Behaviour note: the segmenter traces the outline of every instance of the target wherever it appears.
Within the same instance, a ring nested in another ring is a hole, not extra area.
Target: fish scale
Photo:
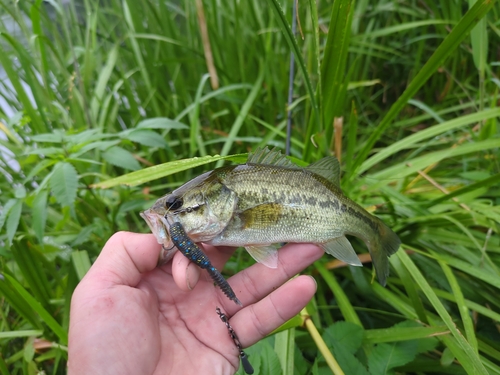
[[[311,242],[317,242],[322,243],[344,234],[341,229],[346,219],[341,209],[343,203],[343,196],[335,189],[304,170],[290,169],[253,165],[242,165],[220,178],[220,182],[236,193],[238,200],[237,211],[224,232],[210,242],[215,245],[223,245],[238,246],[242,242],[264,243],[287,242],[303,242],[305,234]],[[259,222],[253,227],[246,227],[239,213],[272,202],[278,211],[275,222]],[[270,176],[279,177],[271,180]],[[285,192],[296,191],[292,194]],[[296,192],[298,186],[302,188]],[[333,202],[339,202],[336,206]]]
[[[388,257],[398,250],[400,243],[398,236],[381,220],[344,195],[340,187],[340,169],[338,161],[331,155],[303,168],[292,163],[278,151],[265,148],[250,154],[246,164],[223,167],[204,173],[156,201],[152,207],[141,214],[164,249],[160,259],[167,262],[177,249],[172,245],[168,230],[168,223],[179,222],[192,242],[203,242],[218,246],[244,246],[254,259],[270,267],[277,267],[278,253],[273,245],[285,242],[306,243],[315,243],[328,253],[351,265],[362,266],[356,253],[345,236],[350,235],[360,238],[367,246],[380,283],[385,285],[389,270]]]

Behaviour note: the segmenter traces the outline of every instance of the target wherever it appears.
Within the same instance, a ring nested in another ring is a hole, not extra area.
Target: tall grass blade
[[[451,332],[460,348],[467,354],[468,361],[473,369],[475,374],[487,375],[488,373],[474,349],[457,328],[451,317],[430,286],[425,278],[407,254],[403,251],[396,252],[396,254],[411,274],[422,291],[429,300],[445,324]]]
[[[445,59],[454,51],[477,23],[490,10],[495,1],[487,0],[478,0],[474,6],[469,10],[440,45],[414,78],[403,93],[392,106],[366,142],[364,146],[359,153],[354,163],[353,167],[356,175],[360,166],[365,160],[375,144],[389,126],[394,119],[406,104],[417,92],[440,66]]]
[[[319,261],[314,263],[316,268],[323,278],[332,292],[335,296],[338,305],[346,321],[356,324],[363,327],[362,323],[345,293],[338,283],[334,275],[332,275]]]
[[[79,280],[82,280],[86,273],[87,273],[91,266],[91,262],[88,255],[88,252],[84,250],[80,250],[82,251],[76,251],[72,252],[71,257],[72,255],[72,262]]]
[[[457,156],[464,155],[471,153],[483,152],[500,147],[500,138],[496,139],[491,139],[474,143],[464,144],[454,148],[433,152],[427,154],[395,165],[373,174],[369,177],[376,180],[380,180],[387,183],[390,178],[397,175],[400,178],[413,174],[445,159],[452,158]]]
[[[41,324],[38,318],[31,307],[13,287],[5,278],[5,273],[2,273],[2,277],[0,279],[0,292],[2,296],[9,304],[22,318],[26,319],[29,324],[33,327],[37,328],[41,328]]]
[[[67,345],[68,339],[67,331],[63,329],[51,315],[48,311],[44,309],[42,305],[23,288],[14,278],[9,275],[5,275],[6,279],[10,282],[15,289],[22,297],[41,318],[54,333],[54,334],[58,336],[61,344],[63,345]]]
[[[330,134],[332,134],[333,122],[334,117],[340,117],[344,115],[344,106],[348,82],[346,71],[348,53],[348,49],[350,42],[352,18],[354,13],[355,0],[340,0],[334,2],[329,25],[328,33],[321,66],[321,96],[323,124],[327,130],[327,139],[330,139]],[[324,129],[318,129],[319,132]]]
[[[135,186],[177,173],[213,162],[221,160],[228,160],[238,162],[245,162],[247,154],[236,154],[238,155],[222,156],[217,155],[213,156],[198,157],[170,162],[147,168],[92,185],[95,188],[109,188],[121,185]]]
[[[295,338],[295,330],[296,329],[292,328],[285,331],[280,332],[275,335],[275,345],[274,349],[280,361],[282,370],[283,370],[283,375],[294,375],[294,360]]]
[[[232,126],[226,141],[225,142],[220,154],[222,157],[227,156],[233,144],[235,139],[243,124],[249,112],[259,93],[260,92],[264,76],[264,69],[261,69],[258,77],[255,83],[246,100],[238,113],[236,120]],[[217,162],[216,167],[220,167],[223,161],[221,160]]]
[[[313,110],[315,126],[318,130],[321,129],[321,118],[319,109],[314,91],[305,62],[291,28],[287,20],[280,3],[276,0],[267,0],[270,7],[274,12],[277,18],[279,26],[287,42],[290,49],[294,54],[299,66],[299,69],[302,74]]]
[[[458,309],[459,309],[467,340],[470,344],[476,353],[478,353],[478,346],[477,339],[475,333],[474,325],[464,299],[463,293],[458,282],[456,278],[452,272],[450,267],[443,261],[438,261],[451,287],[454,296],[455,296]]]
[[[483,121],[500,116],[500,108],[493,108],[487,110],[456,118],[438,125],[432,126],[424,130],[420,131],[401,140],[386,147],[381,151],[377,153],[364,162],[358,169],[358,173],[363,173],[384,160],[400,151],[411,148],[416,144],[442,134],[465,126]]]

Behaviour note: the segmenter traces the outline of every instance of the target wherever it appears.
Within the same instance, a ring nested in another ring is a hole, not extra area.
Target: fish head
[[[236,208],[237,198],[236,194],[225,186],[212,172],[208,172],[190,181],[172,192],[158,199],[151,208],[141,213],[141,217],[145,220],[158,242],[163,248],[159,261],[161,265],[171,259],[176,250],[170,238],[169,230],[171,223],[180,222],[187,235],[195,242],[208,242],[223,231],[232,217]]]
[[[157,241],[162,247],[159,257],[158,262],[158,266],[166,263],[172,258],[174,254],[177,249],[172,242],[170,236],[168,229],[169,225],[164,215],[158,214],[157,209],[156,211],[155,206],[145,211],[140,213],[140,215],[146,222]]]

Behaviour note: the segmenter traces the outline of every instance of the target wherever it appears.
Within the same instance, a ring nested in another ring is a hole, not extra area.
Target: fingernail
[[[197,283],[199,279],[200,273],[199,269],[195,264],[191,263],[190,262],[186,268],[186,283],[189,290],[192,290]]]

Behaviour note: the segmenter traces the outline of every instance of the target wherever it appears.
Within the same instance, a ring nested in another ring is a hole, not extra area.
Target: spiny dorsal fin
[[[263,149],[258,148],[254,152],[250,152],[247,160],[247,164],[262,164],[282,167],[287,168],[292,168],[299,169],[299,167],[291,162],[285,155],[281,154],[280,150],[276,148],[269,150],[267,146]]]
[[[327,156],[311,164],[304,169],[322,176],[340,188],[340,166],[338,161],[336,157],[332,156]]]

